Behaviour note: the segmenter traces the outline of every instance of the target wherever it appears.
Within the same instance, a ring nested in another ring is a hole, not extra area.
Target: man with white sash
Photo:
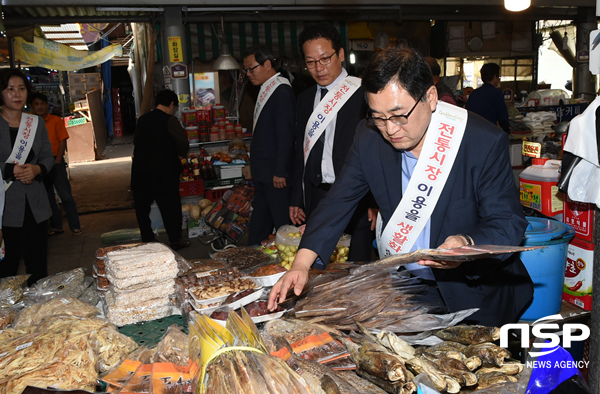
[[[269,302],[270,308],[285,299],[288,289],[292,288],[298,295],[306,283],[308,269],[318,256],[323,257],[337,241],[358,201],[370,190],[379,206],[378,247],[381,256],[408,252],[422,248],[450,248],[473,244],[520,245],[528,222],[524,218],[509,160],[508,141],[506,134],[479,116],[439,101],[429,66],[421,56],[411,49],[392,47],[376,54],[364,72],[363,83],[370,109],[370,118],[358,126],[353,145],[341,175],[309,220],[292,267],[272,289]],[[480,309],[468,318],[468,322],[496,326],[516,321],[532,300],[533,284],[518,255],[503,255],[498,258],[482,259],[467,263],[419,261],[418,266],[429,268],[449,312],[472,308]]]
[[[253,203],[253,210],[249,231],[249,245],[259,244],[271,234],[273,230],[290,223],[288,212],[290,189],[288,182],[292,174],[292,160],[294,148],[295,96],[289,81],[276,72],[274,65],[274,56],[263,46],[256,46],[248,49],[244,56],[244,71],[253,85],[261,87],[255,106],[253,124],[253,135],[250,152],[252,177],[255,182],[256,188]]]
[[[367,108],[360,79],[349,75],[342,66],[345,56],[339,32],[330,23],[321,23],[304,28],[299,37],[299,44],[307,68],[317,85],[307,89],[298,96],[296,135],[296,157],[294,163],[294,175],[290,209],[290,218],[294,224],[299,225],[307,220],[335,182],[340,173],[351,146],[358,123],[364,118]],[[349,258],[353,261],[371,261],[373,233],[371,226],[375,224],[375,219],[370,221],[368,208],[373,204],[372,198],[369,194],[361,202],[344,232],[352,235]],[[318,261],[314,268],[324,268],[324,264]]]

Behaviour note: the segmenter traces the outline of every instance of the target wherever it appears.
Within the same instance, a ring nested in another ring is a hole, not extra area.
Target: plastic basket
[[[208,189],[225,186],[231,186],[243,183],[244,179],[243,177],[239,177],[237,178],[210,180],[205,181],[204,186],[207,190]]]
[[[77,118],[73,119],[70,119],[68,122],[68,126],[74,126],[84,124],[87,122],[86,118]]]
[[[119,328],[119,332],[132,338],[139,346],[153,347],[158,344],[166,332],[169,326],[176,324],[187,334],[188,330],[186,316],[178,315],[167,317],[147,322],[124,326]]]
[[[205,198],[209,199],[210,201],[215,202],[219,200],[225,193],[229,188],[225,189],[223,189],[213,190],[209,189],[205,190]]]
[[[179,190],[180,196],[184,197],[189,196],[200,195],[204,193],[204,182],[201,178],[200,180],[180,182]]]

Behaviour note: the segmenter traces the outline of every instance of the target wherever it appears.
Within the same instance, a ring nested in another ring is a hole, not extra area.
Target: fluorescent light
[[[531,0],[504,0],[504,4],[506,9],[509,11],[511,11],[515,12],[522,11],[530,7],[531,3]]]
[[[81,51],[87,51],[89,50],[87,46],[88,45],[71,45],[71,48]]]
[[[118,11],[149,12],[162,12],[164,11],[164,7],[96,7],[96,11]]]
[[[355,64],[356,62],[356,57],[354,52],[352,52],[354,51],[350,52],[349,59],[350,64]]]
[[[52,40],[55,42],[63,44],[86,44],[84,40],[82,39],[66,39],[64,40]]]
[[[79,32],[80,30],[78,25],[76,24],[71,23],[69,24],[62,24],[59,26],[40,26],[40,28],[44,33],[49,32]]]
[[[53,33],[45,34],[45,35],[47,39],[82,39],[81,33],[77,32],[79,33]]]

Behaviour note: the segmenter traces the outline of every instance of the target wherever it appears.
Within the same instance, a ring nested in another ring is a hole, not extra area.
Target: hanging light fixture
[[[219,38],[220,44],[220,56],[216,60],[213,65],[213,70],[235,70],[240,69],[239,63],[236,60],[230,53],[228,44],[225,37],[224,24],[224,20],[221,15],[222,33]]]
[[[562,50],[566,50],[569,49],[569,41],[568,36],[566,31],[565,31],[562,44]]]
[[[531,3],[531,0],[504,0],[504,4],[506,9],[509,11],[511,11],[515,12],[522,11],[530,7]]]

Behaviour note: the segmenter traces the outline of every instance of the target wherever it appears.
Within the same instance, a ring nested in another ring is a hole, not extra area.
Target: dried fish
[[[355,373],[351,371],[335,371],[339,376],[355,388],[362,394],[383,394],[386,392],[378,386],[360,377]]]
[[[348,338],[341,337],[337,337],[346,347],[352,356],[354,361],[358,368],[373,375],[393,382],[398,381],[406,382],[406,368],[403,360],[399,357],[391,353],[381,345],[368,341],[364,341],[360,347]]]
[[[405,341],[400,338],[393,333],[382,330],[377,336],[378,342],[387,348],[392,350],[395,354],[401,357],[406,360],[411,358],[415,356],[415,349],[409,344]]]
[[[508,350],[498,346],[491,343],[482,343],[484,344],[473,345],[469,346],[464,354],[468,357],[477,356],[481,358],[484,367],[501,367],[504,363],[504,359],[512,356]]]
[[[379,387],[388,393],[397,394],[404,394],[403,388],[406,383],[397,381],[398,382],[391,382],[387,380],[374,376],[366,372],[361,370],[357,370],[357,374],[362,378],[367,381]]]
[[[496,372],[502,373],[508,375],[515,375],[523,371],[523,364],[517,363],[505,363],[500,367],[493,367],[483,368],[479,369],[476,373],[477,375],[481,375],[489,373]]]
[[[341,394],[340,390],[335,381],[328,375],[324,375],[322,379],[321,380],[321,387],[325,393],[326,394]]]
[[[419,354],[425,351],[429,352],[440,351],[457,351],[465,354],[468,347],[464,345],[457,342],[449,341],[444,342],[440,343],[428,348],[423,347],[418,349],[417,354]]]
[[[478,325],[463,325],[459,326],[449,327],[435,332],[434,335],[443,340],[448,341],[452,341],[467,345],[478,344],[495,341],[500,338],[500,329],[496,327],[490,327]]]
[[[293,356],[295,361],[298,365],[302,371],[306,371],[315,376],[322,382],[323,376],[328,375],[336,384],[341,394],[359,394],[359,391],[342,379],[338,377],[332,369],[324,365],[322,365],[311,360],[307,360],[294,356]]]
[[[481,389],[486,388],[496,384],[504,383],[509,382],[517,382],[517,380],[514,376],[510,376],[499,372],[493,372],[485,374],[479,375],[478,387],[476,388]]]

